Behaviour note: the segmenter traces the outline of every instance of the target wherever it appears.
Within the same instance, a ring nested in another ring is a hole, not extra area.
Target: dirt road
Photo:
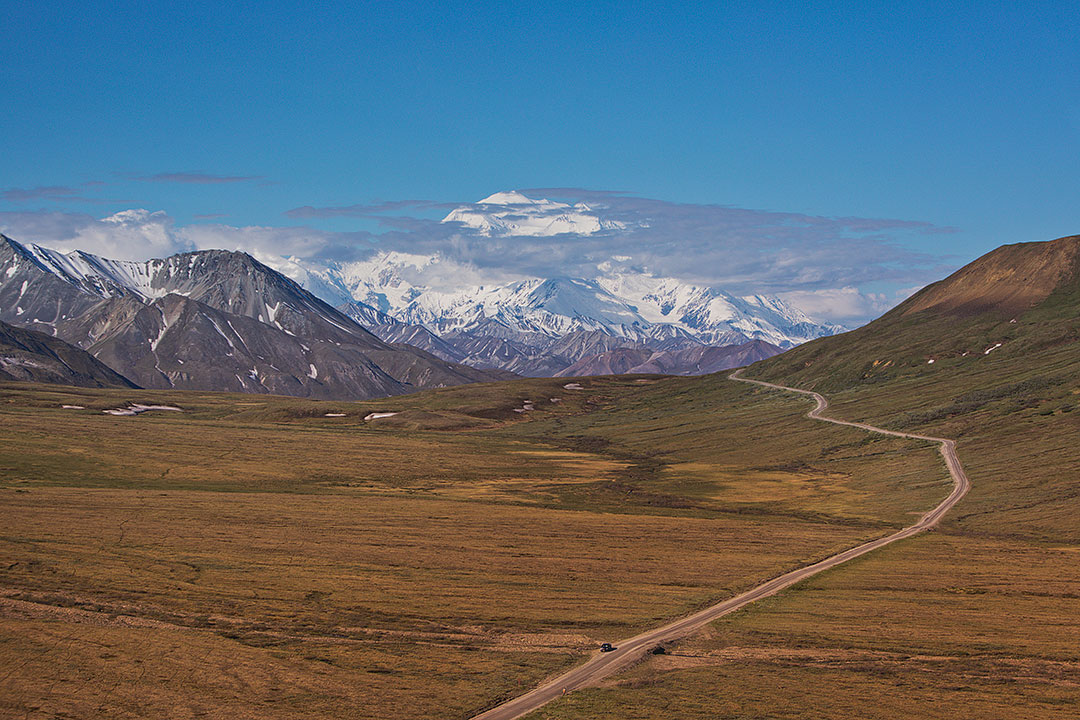
[[[821,394],[741,377],[739,369],[729,377],[734,380],[807,395],[816,400],[816,407],[806,414],[810,418],[887,435],[939,443],[941,452],[955,486],[948,497],[914,524],[892,534],[852,548],[813,564],[779,576],[742,594],[724,601],[692,615],[617,643],[615,651],[595,655],[583,664],[531,691],[476,716],[472,720],[514,720],[573,690],[590,686],[636,662],[652,647],[688,635],[708,623],[760,599],[771,596],[788,587],[825,570],[899,540],[913,536],[934,526],[969,490],[969,482],[957,457],[954,440],[887,430],[865,424],[834,419],[820,415],[829,405]]]

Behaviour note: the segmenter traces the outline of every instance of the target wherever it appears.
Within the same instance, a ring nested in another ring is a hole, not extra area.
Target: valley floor
[[[599,688],[581,691],[527,716],[531,719],[630,718],[867,718],[1027,718],[1062,720],[1075,717],[1080,703],[1080,636],[1076,619],[1080,595],[1080,571],[1075,548],[1035,547],[1016,541],[965,538],[944,531],[901,542],[824,574],[783,595],[759,603],[714,624],[708,631],[678,644],[669,655],[655,656]]]
[[[780,573],[907,524],[945,496],[951,484],[933,446],[807,420],[807,400],[711,378],[590,378],[576,391],[553,379],[473,386],[369,403],[323,403],[242,395],[62,389],[11,384],[0,387],[0,504],[6,523],[0,545],[0,717],[372,717],[467,718],[583,660],[597,645],[676,618]],[[1072,546],[964,536],[951,528],[894,545],[731,616],[598,688],[574,693],[538,712],[535,717],[808,717],[920,715],[994,717],[994,709],[1025,702],[1035,717],[1057,717],[1079,694],[1075,634],[1079,585]],[[99,412],[126,402],[179,406],[185,411],[112,418]],[[397,412],[394,417],[363,422],[371,412]],[[529,400],[536,410],[515,414]]]

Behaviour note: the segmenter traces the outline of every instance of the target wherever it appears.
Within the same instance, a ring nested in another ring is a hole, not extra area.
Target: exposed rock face
[[[0,322],[0,380],[13,380],[63,384],[84,387],[123,387],[134,388],[135,384],[86,352],[63,341],[38,332]]]
[[[83,348],[143,387],[275,393],[319,398],[360,399],[506,377],[450,362],[410,346],[382,341],[347,316],[323,302],[291,280],[242,253],[221,251],[193,252],[141,263],[111,261],[84,253],[60,253],[35,246],[27,247],[0,235],[0,319],[39,330]]]

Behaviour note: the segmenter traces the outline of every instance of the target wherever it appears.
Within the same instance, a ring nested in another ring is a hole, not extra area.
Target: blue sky
[[[438,247],[424,222],[384,221],[366,214],[286,213],[298,207],[329,208],[418,199],[433,205],[382,213],[419,221],[439,218],[445,208],[513,188],[565,188],[569,200],[617,190],[651,208],[654,231],[648,238],[610,238],[611,250],[652,241],[679,253],[681,232],[694,232],[687,244],[719,267],[737,242],[761,245],[761,268],[780,250],[811,267],[865,251],[866,266],[842,273],[761,274],[768,291],[823,292],[849,287],[891,299],[1001,244],[1080,233],[1080,54],[1075,37],[1080,18],[1076,3],[903,3],[685,3],[676,8],[657,3],[321,3],[96,3],[60,4],[0,2],[5,28],[0,127],[0,229],[34,242],[70,242],[78,226],[129,208],[164,212],[170,232],[194,227],[201,244],[233,244],[262,227],[268,252],[339,252],[346,244]],[[784,228],[784,243],[770,230],[733,237],[727,214],[710,208],[757,211],[760,225]],[[892,220],[853,233],[850,222],[817,222],[809,235],[788,232],[791,217]],[[735,282],[719,270],[700,272],[697,281]],[[148,241],[145,253],[170,248]],[[752,262],[742,284],[754,286]]]

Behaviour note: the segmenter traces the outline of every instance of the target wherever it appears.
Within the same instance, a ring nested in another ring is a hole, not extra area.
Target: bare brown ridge
[[[1080,236],[1069,236],[1050,241],[1004,245],[975,260],[941,281],[931,284],[897,307],[894,313],[903,316],[926,310],[954,315],[969,316],[985,312],[1020,313],[1042,302],[1063,283],[1074,277],[1080,263]]]
[[[590,686],[638,661],[649,648],[690,634],[711,622],[756,601],[773,595],[803,580],[884,546],[920,533],[937,525],[940,520],[968,491],[970,483],[956,454],[954,440],[887,430],[863,423],[850,422],[822,416],[822,412],[829,406],[827,400],[818,393],[741,377],[741,369],[728,376],[734,380],[802,394],[815,398],[816,407],[807,413],[807,417],[825,422],[854,427],[881,434],[938,443],[954,486],[948,497],[910,526],[886,536],[849,549],[813,564],[781,575],[739,595],[656,629],[650,630],[615,644],[617,649],[609,653],[596,654],[583,664],[526,693],[475,716],[472,720],[515,720],[572,691]]]

